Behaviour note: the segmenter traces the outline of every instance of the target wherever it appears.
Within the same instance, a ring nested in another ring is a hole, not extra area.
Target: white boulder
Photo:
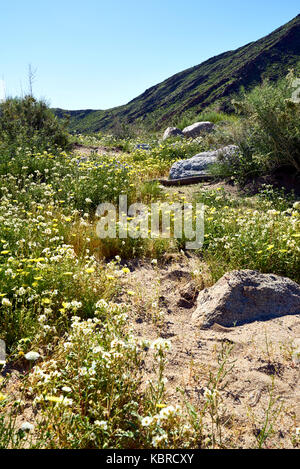
[[[182,131],[179,129],[175,127],[168,127],[165,131],[163,137],[163,141],[169,138],[174,137],[182,137],[184,136]]]
[[[209,122],[197,122],[187,127],[182,131],[183,135],[187,138],[195,138],[203,134],[211,132],[214,128],[215,126],[213,123]]]
[[[209,166],[217,162],[221,158],[232,158],[238,152],[238,147],[234,145],[230,145],[220,149],[212,151],[203,152],[198,154],[191,158],[184,160],[177,161],[171,168],[169,175],[170,180],[179,179],[193,177],[209,174]]]

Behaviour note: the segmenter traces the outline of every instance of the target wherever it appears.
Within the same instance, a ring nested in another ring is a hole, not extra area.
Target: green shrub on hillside
[[[273,170],[285,166],[292,166],[298,173],[300,170],[300,105],[291,99],[295,89],[295,75],[292,71],[284,80],[280,81],[276,84],[266,82],[261,86],[254,89],[251,93],[246,96],[242,105],[242,109],[249,121],[251,131],[249,141],[249,148],[260,156],[259,160],[266,170]]]
[[[175,122],[176,127],[182,130],[186,127],[196,122],[200,122],[207,121],[211,122],[215,124],[236,122],[239,118],[234,114],[226,114],[226,113],[210,109],[204,111],[199,114],[190,112],[185,113],[179,120]]]
[[[39,101],[29,95],[22,98],[10,98],[4,101],[0,106],[0,143],[5,147],[17,148],[23,146],[31,150],[36,149],[41,150],[58,148],[65,149],[69,147],[69,138],[64,126],[63,122],[58,120],[53,114],[44,101]]]
[[[241,183],[260,175],[271,174],[280,169],[288,169],[300,174],[300,105],[292,98],[295,91],[296,73],[292,70],[286,78],[276,83],[266,82],[255,88],[248,94],[243,93],[241,101],[234,101],[235,108],[242,116],[241,122],[235,125],[235,140],[241,151],[240,157],[234,162],[224,162],[216,168],[216,172],[223,177],[233,176]]]

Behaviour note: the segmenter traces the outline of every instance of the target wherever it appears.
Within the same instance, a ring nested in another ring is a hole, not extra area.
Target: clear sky
[[[68,109],[105,109],[128,102],[148,88],[176,73],[225,51],[237,48],[266,35],[300,13],[299,0],[213,0],[4,0],[0,0],[0,91],[4,79],[7,95],[20,95],[28,90],[28,63],[37,71],[33,89],[36,96],[46,98],[52,106]]]

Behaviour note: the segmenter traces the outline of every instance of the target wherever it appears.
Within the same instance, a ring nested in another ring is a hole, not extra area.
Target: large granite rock
[[[189,159],[177,161],[171,168],[169,175],[169,179],[173,180],[191,177],[195,177],[203,175],[209,174],[209,166],[214,163],[215,163],[221,158],[230,158],[234,156],[238,151],[238,147],[234,145],[230,145],[217,150],[200,153]]]
[[[215,323],[225,327],[230,327],[260,320],[265,320],[286,315],[300,314],[300,286],[290,279],[271,274],[261,274],[260,272],[249,270],[242,270],[240,271],[233,271],[226,274],[212,287],[204,290],[199,294],[197,302],[197,308],[192,316],[192,321],[203,329],[211,327]]]
[[[174,137],[182,137],[184,136],[183,132],[179,129],[175,127],[168,127],[165,131],[163,137],[163,141],[169,138]]]
[[[187,127],[182,131],[184,136],[187,138],[195,138],[203,134],[211,132],[214,129],[215,125],[213,123],[209,122],[197,122]]]

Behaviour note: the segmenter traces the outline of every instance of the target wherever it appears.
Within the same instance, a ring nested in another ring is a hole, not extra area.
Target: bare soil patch
[[[166,371],[168,404],[181,402],[182,398],[177,389],[181,389],[184,397],[191,401],[196,407],[204,404],[204,391],[209,381],[210,373],[218,373],[220,354],[227,347],[232,347],[229,361],[234,366],[221,386],[221,395],[223,406],[223,417],[225,424],[225,441],[238,447],[248,448],[255,446],[256,438],[262,428],[270,400],[270,391],[274,388],[272,398],[276,401],[275,408],[283,407],[274,426],[274,434],[267,444],[271,447],[291,448],[296,432],[296,427],[300,427],[300,403],[299,366],[295,365],[292,359],[293,353],[300,339],[300,315],[287,316],[264,322],[258,321],[238,327],[226,328],[215,324],[210,330],[201,330],[192,324],[191,318],[196,306],[197,291],[210,285],[211,281],[204,265],[194,257],[183,256],[170,263],[154,266],[146,262],[131,266],[131,272],[123,281],[123,291],[122,300],[131,303],[132,307],[130,313],[134,331],[139,336],[152,341],[159,337],[171,340],[172,346]],[[145,381],[155,375],[150,357],[145,368]],[[202,270],[202,286],[198,276],[196,281],[191,273],[196,269]],[[130,289],[131,295],[126,294]]]

